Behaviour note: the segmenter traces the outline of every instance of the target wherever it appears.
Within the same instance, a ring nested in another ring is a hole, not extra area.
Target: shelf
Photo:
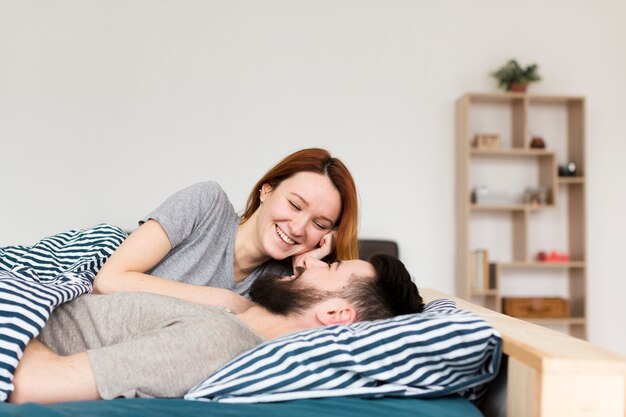
[[[470,101],[475,103],[504,102],[508,102],[514,100],[525,100],[527,95],[525,93],[507,92],[499,92],[495,93],[470,93],[465,95]]]
[[[568,318],[519,318],[533,323],[541,325],[552,324],[579,325],[586,325],[587,321],[585,318],[573,317]]]
[[[557,177],[557,182],[564,185],[571,184],[584,184],[585,182],[585,178],[581,176],[577,176],[579,177]]]
[[[496,92],[492,93],[469,93],[465,95],[474,103],[487,102],[505,102],[513,100],[523,100],[528,99],[529,103],[534,104],[566,104],[570,102],[577,101],[581,102],[585,100],[583,96],[554,95],[521,93],[511,92]]]
[[[497,263],[501,268],[516,269],[525,269],[534,268],[545,269],[562,268],[581,269],[585,268],[585,261],[552,262],[527,262],[522,261],[518,262]]]
[[[553,151],[542,149],[520,148],[485,149],[470,148],[470,155],[477,156],[500,156],[523,157],[532,157],[541,156],[550,157],[555,155],[555,152]]]
[[[496,289],[484,289],[472,288],[471,291],[471,295],[474,296],[498,296],[499,291]]]
[[[456,219],[457,287],[462,296],[497,311],[501,310],[502,293],[499,283],[507,280],[521,281],[539,295],[549,289],[542,289],[542,280],[552,275],[565,280],[560,296],[569,300],[573,317],[563,318],[520,318],[542,325],[563,325],[571,335],[585,339],[587,332],[587,304],[586,221],[585,200],[587,194],[585,172],[585,98],[581,96],[489,92],[464,94],[456,101],[456,192],[457,200]],[[509,261],[495,262],[490,283],[497,288],[471,288],[476,282],[476,259],[471,257],[472,247],[482,247],[496,258]],[[538,248],[565,247],[572,259],[565,262],[536,261],[534,255]],[[473,139],[479,133],[500,135],[500,148],[492,149],[474,147]],[[538,149],[529,147],[531,132],[538,132],[551,139],[549,148]],[[557,157],[563,161],[573,162],[577,168],[575,177],[560,177]],[[541,205],[524,203],[530,198],[522,198],[526,188],[545,189],[549,192],[545,199],[540,195],[533,196],[533,201],[550,203]],[[487,184],[489,189],[499,190],[501,194],[488,195],[475,194],[477,198],[471,200],[472,193],[477,191],[478,184]],[[523,292],[524,287],[518,286],[514,292]],[[525,176],[530,167],[533,175]],[[492,172],[501,173],[493,177]]]
[[[554,95],[539,95],[529,94],[528,96],[530,104],[551,104],[562,105],[567,104],[571,102],[580,102],[584,101],[584,96],[576,96]]]
[[[491,205],[471,204],[469,208],[473,211],[526,211],[526,205],[519,204],[503,205]]]
[[[476,204],[471,204],[469,208],[473,211],[523,211],[527,210],[532,211],[536,211],[544,209],[554,209],[556,205],[552,204],[548,204],[537,206],[528,205],[524,204],[494,205]]]

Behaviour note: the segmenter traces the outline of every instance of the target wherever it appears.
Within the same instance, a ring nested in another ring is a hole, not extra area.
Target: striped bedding
[[[332,326],[300,332],[267,342],[235,359],[190,391],[184,398],[230,402],[263,402],[338,396],[376,397],[385,396],[431,397],[459,393],[475,403],[485,391],[486,383],[497,374],[500,359],[501,339],[495,330],[480,318],[471,313],[457,309],[453,301],[439,300],[428,305],[424,313],[344,326]],[[0,400],[5,401],[12,390],[13,374],[29,340],[37,336],[55,307],[92,290],[93,279],[106,260],[127,236],[116,226],[100,225],[89,229],[68,231],[46,238],[31,246],[13,246],[0,248]]]
[[[126,237],[126,233],[114,226],[103,224],[89,229],[72,230],[42,239],[33,246],[10,246],[0,248],[0,401],[6,401],[13,388],[12,380],[17,365],[23,354],[25,347],[32,338],[37,337],[54,308],[92,290],[92,283],[98,271],[107,259]]]
[[[477,404],[486,391],[486,383],[496,376],[499,368],[501,352],[501,336],[481,318],[470,312],[457,309],[455,303],[449,300],[437,300],[427,305],[423,313],[396,317],[389,319],[345,325],[336,325],[294,333],[265,343],[239,356],[186,394],[186,399],[240,403],[272,402],[298,399],[343,396],[372,397],[388,396],[424,398],[458,394]]]

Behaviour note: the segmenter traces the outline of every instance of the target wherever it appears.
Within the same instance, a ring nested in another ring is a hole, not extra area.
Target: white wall
[[[454,101],[465,92],[496,90],[489,73],[512,56],[525,63],[538,62],[544,81],[532,86],[533,92],[587,96],[589,291],[590,338],[594,342],[626,354],[626,334],[623,330],[626,283],[623,253],[626,230],[626,132],[623,105],[626,94],[626,2],[614,0],[530,0],[522,3],[496,0],[380,1],[120,1],[0,1],[0,245],[28,243],[61,230],[107,222],[128,228],[175,190],[197,181],[213,178],[222,184],[239,209],[253,183],[267,168],[289,152],[307,146],[325,146],[345,161],[358,181],[362,206],[361,237],[397,239],[402,257],[422,285],[453,292],[454,247]]]

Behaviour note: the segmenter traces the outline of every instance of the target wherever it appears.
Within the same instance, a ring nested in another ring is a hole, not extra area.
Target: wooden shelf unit
[[[567,297],[570,305],[571,317],[562,319],[538,319],[528,320],[544,325],[559,324],[568,326],[570,334],[583,339],[587,337],[585,211],[585,152],[584,97],[576,96],[537,95],[522,93],[467,93],[456,102],[457,169],[456,176],[456,225],[457,292],[464,298],[501,312],[501,284],[511,270],[522,271],[524,278],[530,280],[542,271],[563,270],[567,277]],[[470,184],[472,163],[478,161],[483,165],[516,163],[520,158],[535,159],[537,163],[537,182],[528,187],[545,187],[550,191],[546,205],[532,205],[516,203],[500,204],[471,203],[471,190],[476,184]],[[511,259],[490,259],[495,265],[495,288],[472,288],[471,252],[479,248],[470,246],[471,219],[478,215],[488,219],[492,216],[510,216],[511,232]],[[537,214],[547,210],[554,210],[566,207],[566,238],[570,262],[541,262],[534,259],[536,254],[529,252],[529,224]],[[471,145],[475,134],[491,132],[488,128],[482,131],[472,131],[472,107],[486,105],[496,108],[498,112],[506,111],[509,122],[507,139],[499,149],[477,149]],[[542,112],[546,106],[564,113],[565,125],[558,125],[547,116],[548,122],[555,124],[565,139],[559,155],[551,148],[556,144],[548,142],[548,149],[533,149],[529,147],[531,136],[530,132],[531,110],[546,118]],[[558,164],[570,161],[576,164],[578,177],[558,177]],[[515,293],[505,296],[529,296]]]

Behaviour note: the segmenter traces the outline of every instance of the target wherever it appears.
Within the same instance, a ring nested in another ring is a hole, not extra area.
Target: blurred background
[[[525,64],[536,62],[543,80],[530,86],[531,93],[585,96],[586,104],[587,159],[586,164],[589,340],[626,355],[625,309],[626,297],[626,270],[623,258],[626,223],[626,133],[624,106],[626,95],[626,2],[619,0],[532,0],[521,2],[489,0],[359,1],[174,1],[170,0],[98,1],[58,0],[54,2],[0,0],[0,245],[31,244],[45,235],[104,222],[129,229],[176,190],[199,181],[214,180],[221,184],[239,211],[254,183],[269,167],[294,150],[311,146],[327,148],[351,169],[358,186],[362,211],[359,234],[364,238],[396,240],[402,258],[421,286],[455,292],[455,101],[467,92],[495,92],[498,85],[490,73],[512,57]]]

